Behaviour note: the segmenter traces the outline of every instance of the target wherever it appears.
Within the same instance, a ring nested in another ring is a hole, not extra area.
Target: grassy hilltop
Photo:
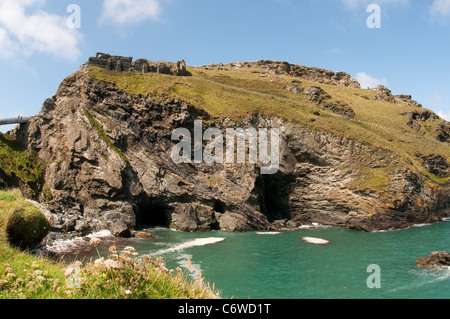
[[[431,173],[424,167],[423,155],[439,155],[449,163],[450,157],[449,142],[439,142],[435,133],[448,123],[435,115],[432,111],[412,105],[406,101],[397,99],[395,104],[381,99],[376,99],[378,92],[373,89],[362,89],[312,82],[285,74],[266,74],[256,67],[235,68],[230,65],[221,65],[217,67],[187,67],[192,76],[178,77],[154,73],[141,74],[134,72],[118,72],[92,66],[88,67],[90,76],[97,80],[114,83],[118,89],[135,96],[151,96],[154,100],[177,99],[186,102],[209,113],[215,121],[227,117],[237,121],[255,112],[265,115],[277,116],[311,129],[349,138],[362,142],[386,153],[394,152],[402,158],[402,163],[395,163],[425,176],[433,183],[444,184],[450,180],[448,176],[437,176]],[[361,167],[361,180],[372,180],[375,188],[388,182],[385,177],[390,172],[384,171],[377,172]],[[319,98],[323,101],[320,105],[309,98],[307,94],[296,92],[290,88],[297,87],[302,92],[310,86],[318,86],[324,91]],[[352,116],[344,116],[334,110],[325,108],[328,104],[351,110]],[[408,114],[424,114],[433,114],[427,119],[422,121],[410,120]],[[416,123],[421,129],[415,129],[412,124]]]

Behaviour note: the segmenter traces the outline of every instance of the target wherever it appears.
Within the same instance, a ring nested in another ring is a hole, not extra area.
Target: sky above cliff
[[[76,0],[0,0],[0,118],[22,115],[31,117],[39,111],[44,100],[55,93],[61,81],[98,52],[173,62],[183,59],[192,66],[223,62],[270,59],[346,72],[359,80],[363,87],[385,85],[395,94],[408,94],[425,106],[450,121],[450,0],[249,0],[245,1],[177,0],[104,0],[98,1]],[[3,132],[12,127],[0,127]]]

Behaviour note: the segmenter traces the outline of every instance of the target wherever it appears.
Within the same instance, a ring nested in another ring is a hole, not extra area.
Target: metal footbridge
[[[12,118],[0,119],[0,125],[21,124],[23,124],[28,122],[31,118],[32,117],[28,117],[18,116],[19,117]]]

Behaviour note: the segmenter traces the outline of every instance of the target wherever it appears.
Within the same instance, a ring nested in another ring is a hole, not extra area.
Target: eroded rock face
[[[293,228],[314,222],[360,230],[374,230],[406,227],[416,223],[432,222],[449,215],[450,199],[447,189],[432,188],[412,172],[400,168],[390,176],[391,183],[385,193],[366,190],[353,191],[347,186],[359,177],[356,169],[362,165],[376,170],[399,160],[395,155],[374,149],[350,139],[308,129],[282,119],[253,114],[238,124],[226,118],[215,124],[222,132],[228,127],[275,127],[280,129],[280,169],[274,175],[261,175],[260,166],[252,164],[175,164],[171,157],[171,150],[175,143],[170,137],[174,129],[182,127],[192,130],[196,119],[210,119],[208,114],[182,101],[172,100],[155,101],[148,97],[131,97],[108,83],[94,81],[84,73],[79,72],[65,79],[54,97],[45,101],[41,112],[26,125],[13,132],[16,138],[38,154],[47,164],[45,182],[53,194],[52,210],[67,220],[67,227],[74,230],[93,231],[107,228],[116,236],[129,236],[132,230],[143,226],[162,225],[185,231],[206,231],[216,229],[235,231]],[[94,125],[90,116],[101,126],[104,134],[115,147],[108,144]]]

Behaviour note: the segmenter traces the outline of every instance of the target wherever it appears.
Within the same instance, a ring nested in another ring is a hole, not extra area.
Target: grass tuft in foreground
[[[69,265],[33,255],[28,252],[13,246],[8,242],[7,227],[10,213],[19,210],[32,210],[31,205],[20,194],[18,190],[0,191],[0,299],[211,299],[220,297],[220,293],[216,292],[201,276],[196,280],[190,280],[188,270],[177,269],[169,271],[161,258],[153,259],[147,256],[138,256],[133,247],[127,247],[120,253],[115,246],[110,247],[111,255],[106,258],[99,255],[98,259],[83,263],[79,261]],[[101,240],[93,238],[90,243],[96,247]],[[33,228],[26,228],[23,232],[34,232]]]

